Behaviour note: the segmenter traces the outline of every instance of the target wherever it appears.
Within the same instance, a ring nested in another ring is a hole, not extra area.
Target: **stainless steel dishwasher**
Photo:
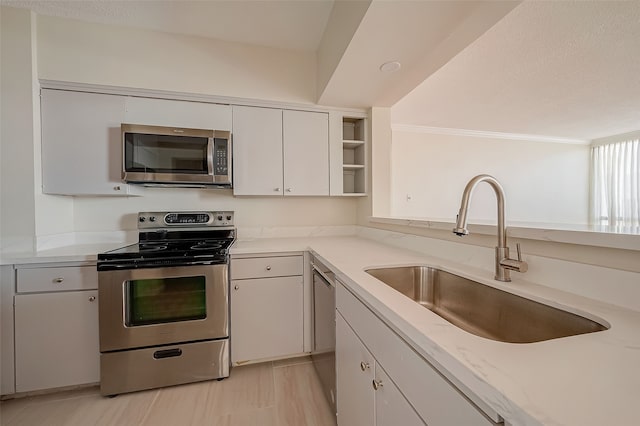
[[[336,413],[336,380],[335,355],[335,277],[333,272],[320,261],[318,257],[311,255],[311,262],[313,281],[313,320],[314,334],[312,351],[311,355],[314,367],[322,385],[323,391],[327,400]]]

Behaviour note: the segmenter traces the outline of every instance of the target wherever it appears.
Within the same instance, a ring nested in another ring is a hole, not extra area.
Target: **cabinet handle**
[[[382,381],[374,379],[373,378],[372,385],[374,389],[374,390],[378,390],[378,389],[383,387],[383,385]]]
[[[237,285],[235,285],[234,288],[235,290],[239,290],[239,286]]]
[[[280,192],[280,188],[278,187],[276,188],[274,188],[274,192]]]
[[[267,266],[266,269],[268,271],[272,270],[271,269],[271,266]]]
[[[287,188],[286,191],[288,192],[292,192],[292,188]]]
[[[363,361],[363,362],[360,363],[360,367],[362,371],[364,371],[370,368],[370,367],[369,363]]]
[[[97,299],[96,298],[95,296],[91,296],[87,299],[91,302],[93,302]]]
[[[121,186],[114,186],[114,188],[112,188],[116,191],[120,191],[121,190]]]
[[[64,278],[62,277],[58,277],[53,280],[54,283],[58,283],[59,284],[63,282],[64,280]]]

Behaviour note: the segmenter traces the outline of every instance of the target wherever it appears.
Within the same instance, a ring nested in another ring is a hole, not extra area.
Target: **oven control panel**
[[[142,212],[138,213],[138,229],[160,228],[183,227],[228,227],[234,225],[234,211],[183,211],[181,212]]]

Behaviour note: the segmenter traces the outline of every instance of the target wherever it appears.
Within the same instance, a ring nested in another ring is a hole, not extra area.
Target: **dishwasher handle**
[[[333,280],[329,277],[322,271],[321,271],[317,265],[312,262],[311,261],[311,266],[313,270],[313,272],[318,274],[318,275],[326,285],[331,287],[335,287],[335,284]]]

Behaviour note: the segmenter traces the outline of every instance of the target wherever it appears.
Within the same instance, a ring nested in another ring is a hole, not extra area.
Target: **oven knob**
[[[232,216],[230,215],[228,215],[226,216],[227,220],[231,220],[232,218]]]
[[[152,216],[149,218],[150,222],[154,222],[156,221],[156,217],[154,216]]]
[[[223,216],[222,215],[218,215],[217,218],[219,221],[223,220]]]
[[[145,222],[146,218],[142,216],[140,217],[139,218],[139,222]]]

